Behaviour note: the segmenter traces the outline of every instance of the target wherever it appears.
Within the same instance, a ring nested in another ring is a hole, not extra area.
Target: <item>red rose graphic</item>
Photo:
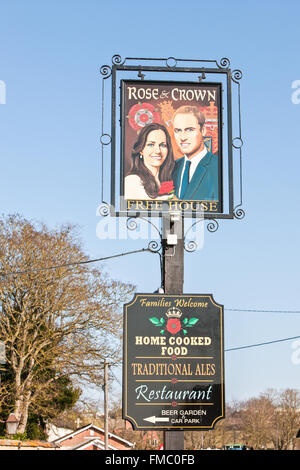
[[[174,334],[175,334],[180,331],[181,327],[181,325],[180,321],[176,318],[170,318],[167,323],[166,328],[169,333]]]
[[[129,123],[132,128],[137,131],[146,125],[153,123],[160,123],[160,116],[158,111],[152,104],[148,103],[138,103],[131,107],[127,117],[129,118]]]
[[[169,181],[166,181],[161,183],[161,185],[160,190],[158,194],[160,195],[167,194],[171,193],[174,189],[174,185],[173,180]]]

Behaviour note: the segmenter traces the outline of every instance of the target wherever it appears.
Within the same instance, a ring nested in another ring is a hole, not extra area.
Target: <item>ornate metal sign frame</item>
[[[120,142],[122,133],[121,126],[121,117],[122,99],[120,91],[122,80],[140,80],[149,79],[155,81],[166,81],[166,76],[175,77],[175,81],[184,83],[192,81],[196,83],[207,81],[217,83],[222,81],[222,93],[223,121],[221,125],[226,138],[221,144],[226,148],[226,181],[227,193],[224,198],[227,202],[220,213],[204,212],[201,218],[214,220],[216,224],[216,219],[242,219],[245,215],[242,205],[243,201],[242,180],[242,150],[243,142],[241,132],[240,80],[243,74],[239,69],[231,70],[229,58],[222,58],[219,62],[215,60],[177,59],[173,57],[165,58],[139,58],[127,57],[123,59],[118,55],[113,55],[111,65],[103,65],[100,70],[102,77],[102,120],[100,141],[101,145],[101,198],[100,215],[104,216],[109,215],[115,217],[159,217],[163,215],[162,211],[148,210],[140,211],[124,210],[124,205],[119,205],[118,198],[121,194],[121,178],[122,170],[120,160],[117,155],[121,154]],[[185,217],[196,217],[192,211],[185,211],[181,213]],[[110,113],[106,107],[106,101],[110,101]],[[120,180],[120,187],[115,183]],[[111,87],[107,87],[110,79]],[[233,85],[236,89],[233,95]],[[235,101],[233,110],[233,96]],[[187,80],[182,79],[187,76]],[[110,181],[108,177],[110,171]]]

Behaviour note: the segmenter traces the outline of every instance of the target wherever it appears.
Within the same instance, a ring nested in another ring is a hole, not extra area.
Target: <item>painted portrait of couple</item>
[[[198,106],[184,105],[177,108],[170,119],[172,132],[171,136],[166,126],[157,122],[149,122],[141,128],[133,145],[130,157],[130,165],[124,180],[124,199],[155,200],[168,200],[173,199],[184,200],[215,201],[219,200],[219,165],[218,156],[207,146],[204,138],[206,130],[205,123],[205,116]],[[177,154],[175,159],[175,145]]]

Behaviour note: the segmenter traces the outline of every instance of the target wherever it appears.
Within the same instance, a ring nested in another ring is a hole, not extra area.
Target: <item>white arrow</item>
[[[152,423],[161,422],[168,422],[169,420],[169,418],[167,417],[162,417],[150,416],[152,417],[144,418],[144,420]]]

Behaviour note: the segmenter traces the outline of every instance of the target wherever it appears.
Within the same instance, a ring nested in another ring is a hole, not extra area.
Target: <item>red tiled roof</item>
[[[60,447],[60,445],[49,442],[44,441],[34,440],[23,441],[11,439],[0,439],[0,447],[9,447],[7,446],[16,447],[20,446],[23,447],[36,447],[51,448],[55,448]]]
[[[69,439],[81,434],[85,431],[89,429],[93,429],[97,432],[103,435],[104,435],[104,429],[100,428],[91,423],[89,424],[77,429],[74,431],[59,438],[54,440],[53,443],[60,443],[61,445],[65,445],[64,441],[68,441]],[[118,442],[120,445],[124,445],[126,447],[134,447],[135,444],[128,441],[110,432],[109,431],[108,436],[108,437],[110,441]]]

